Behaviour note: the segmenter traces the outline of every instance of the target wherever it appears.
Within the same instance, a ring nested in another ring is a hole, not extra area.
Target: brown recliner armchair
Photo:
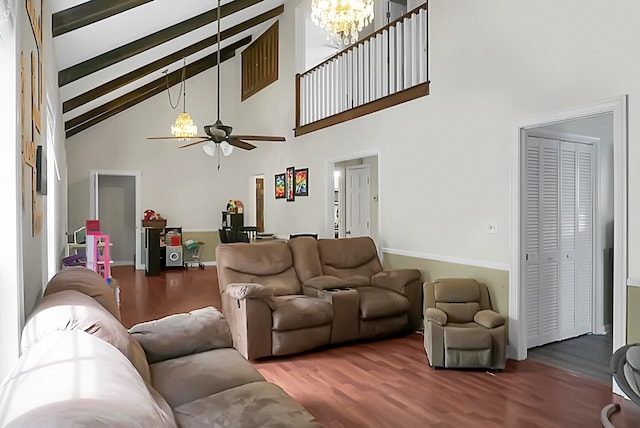
[[[487,286],[472,279],[441,279],[435,282],[424,284],[424,344],[431,367],[504,369],[506,361],[507,330],[505,317],[492,310]]]

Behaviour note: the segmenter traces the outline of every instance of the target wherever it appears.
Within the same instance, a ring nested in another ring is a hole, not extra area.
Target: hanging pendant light
[[[373,0],[312,0],[312,7],[311,17],[313,22],[328,32],[328,40],[336,40],[338,44],[343,43],[345,46],[354,43],[358,40],[359,34],[374,18],[374,13]]]
[[[183,59],[182,80],[181,84],[183,105],[183,112],[179,114],[173,126],[171,126],[171,133],[174,137],[178,137],[179,141],[186,142],[190,140],[190,138],[197,135],[197,127],[190,116],[186,111],[186,60]],[[169,91],[170,106],[175,109],[179,103],[179,99],[175,107],[174,107],[171,101],[171,95]],[[168,75],[167,77],[167,89],[169,89]]]

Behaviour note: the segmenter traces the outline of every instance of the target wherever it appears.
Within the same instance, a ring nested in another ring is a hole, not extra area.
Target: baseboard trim
[[[503,271],[509,271],[510,268],[509,264],[463,258],[418,252],[398,249],[388,248],[383,248],[383,253],[423,259],[428,260],[472,266]]]

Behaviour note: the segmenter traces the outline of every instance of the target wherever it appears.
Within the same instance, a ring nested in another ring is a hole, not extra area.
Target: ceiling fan
[[[246,141],[262,141],[283,142],[287,140],[283,137],[275,136],[243,135],[232,135],[232,126],[224,125],[220,119],[220,53],[221,55],[220,44],[221,35],[220,24],[221,19],[220,12],[220,0],[218,0],[217,13],[217,121],[212,125],[204,125],[205,136],[193,136],[198,140],[189,142],[179,146],[178,148],[186,148],[197,144],[204,143],[203,149],[207,155],[212,156],[220,152],[225,156],[229,156],[233,151],[234,146],[246,150],[254,150],[256,146]],[[169,136],[167,137],[148,137],[148,139],[178,139],[185,142],[185,137],[179,137]],[[220,168],[220,162],[218,159],[218,171]]]

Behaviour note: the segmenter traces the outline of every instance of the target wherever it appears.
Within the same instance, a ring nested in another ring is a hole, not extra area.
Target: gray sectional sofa
[[[246,359],[231,347],[231,335],[226,321],[219,311],[210,307],[137,325],[128,331],[120,322],[120,312],[113,293],[100,276],[84,267],[64,269],[52,279],[46,289],[42,301],[27,321],[21,339],[22,354],[16,366],[0,386],[0,427],[185,427],[320,427],[310,413],[277,386],[266,381]]]

